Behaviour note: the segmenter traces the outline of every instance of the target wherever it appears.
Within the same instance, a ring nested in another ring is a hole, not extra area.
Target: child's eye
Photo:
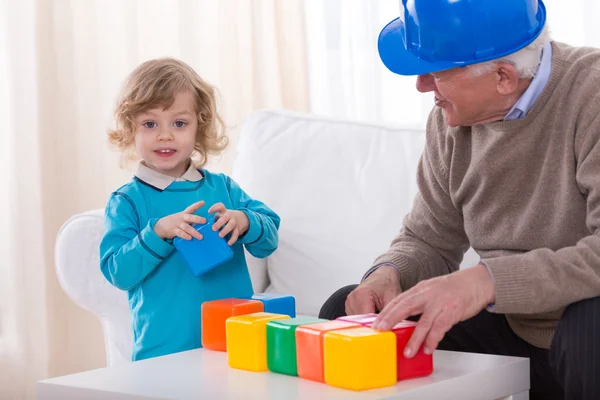
[[[179,121],[175,121],[174,125],[179,128],[181,128],[188,124],[184,121],[178,120]]]
[[[147,128],[151,129],[156,127],[156,123],[152,121],[149,121],[142,124],[142,125]]]

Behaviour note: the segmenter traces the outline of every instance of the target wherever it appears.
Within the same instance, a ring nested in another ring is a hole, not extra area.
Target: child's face
[[[164,110],[160,107],[149,110],[137,116],[135,120],[136,124],[135,144],[137,152],[149,167],[169,176],[180,177],[184,174],[188,166],[188,161],[194,149],[198,124],[192,95],[188,92],[179,92],[175,97],[175,101],[169,109]]]

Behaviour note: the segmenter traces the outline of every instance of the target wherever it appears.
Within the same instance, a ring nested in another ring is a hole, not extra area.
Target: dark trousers
[[[456,351],[523,357],[530,358],[531,400],[541,399],[546,400],[558,399],[575,400],[585,400],[600,399],[600,342],[600,296],[572,304],[565,311],[557,327],[550,350],[538,348],[529,344],[514,333],[508,324],[504,315],[491,313],[484,310],[474,317],[456,325],[447,332],[437,349]],[[347,296],[358,285],[349,285],[335,292],[325,303],[321,309],[319,318],[332,319],[345,315],[345,301]]]

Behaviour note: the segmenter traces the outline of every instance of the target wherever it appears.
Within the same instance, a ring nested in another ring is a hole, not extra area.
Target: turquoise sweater
[[[108,200],[105,213],[105,233],[100,246],[101,270],[108,281],[118,288],[127,291],[132,319],[133,343],[133,361],[201,347],[201,304],[206,301],[224,298],[249,296],[254,294],[244,255],[244,246],[253,256],[261,258],[269,256],[277,247],[280,218],[263,203],[252,199],[230,178],[222,174],[214,174],[202,169],[204,178],[197,182],[177,181],[161,191],[136,178],[113,193]],[[206,205],[195,213],[207,218],[210,206],[221,201],[227,208],[245,212],[250,222],[249,229],[232,247],[235,257],[200,277],[194,277],[170,240],[163,240],[154,232],[153,227],[159,218],[182,211],[191,204],[204,199]]]

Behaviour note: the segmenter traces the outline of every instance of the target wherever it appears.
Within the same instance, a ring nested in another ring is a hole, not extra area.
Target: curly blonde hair
[[[203,167],[207,163],[209,155],[216,155],[227,147],[228,139],[225,135],[225,125],[217,111],[216,90],[202,79],[190,66],[179,60],[171,58],[161,58],[145,62],[136,68],[128,77],[121,92],[114,115],[117,123],[117,128],[108,132],[110,143],[122,151],[125,158],[132,158],[134,151],[134,139],[137,129],[135,122],[137,116],[151,109],[161,107],[166,110],[174,103],[176,95],[182,91],[187,91],[193,94],[198,124],[195,147],[194,164],[199,167]]]

